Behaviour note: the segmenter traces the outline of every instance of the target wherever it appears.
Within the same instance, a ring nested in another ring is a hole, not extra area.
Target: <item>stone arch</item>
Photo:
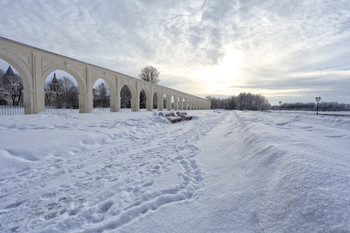
[[[136,91],[134,87],[128,82],[123,82],[120,86],[120,88],[118,92],[120,96],[121,94],[122,89],[126,87],[130,92],[130,102],[128,106],[130,106],[131,110],[135,109],[136,108],[135,105],[136,104],[134,99],[135,99],[137,95],[136,96]],[[123,108],[122,104],[124,103],[122,103],[123,99],[121,95],[120,97],[120,101],[121,101],[120,105],[122,109]]]
[[[154,106],[157,106],[157,110],[163,110],[162,105],[163,104],[162,100],[162,96],[160,91],[158,90],[154,90],[152,96],[153,100],[152,98],[153,102],[153,106],[152,106],[154,110]],[[155,98],[155,94],[157,98],[156,100],[156,104],[154,98],[154,96]]]
[[[163,93],[162,97],[161,95],[162,103],[162,108],[165,109],[167,108],[167,97],[166,93]]]
[[[110,107],[110,96],[111,90],[110,86],[106,81],[106,80],[102,78],[98,78],[96,81],[92,81],[92,83],[93,89],[92,87],[93,93],[93,106],[94,108],[98,107],[101,108],[106,108]],[[106,91],[101,93],[100,91]],[[100,88],[104,88],[105,89],[100,89]]]
[[[92,81],[92,86],[95,84],[98,79],[103,79],[107,84],[109,88],[110,96],[110,112],[114,112],[118,111],[117,102],[117,95],[118,97],[117,90],[115,81],[115,78],[109,75],[107,75],[103,72],[101,72],[94,75]],[[120,90],[119,92],[119,97],[120,95]]]
[[[79,100],[78,86],[76,80],[72,80],[69,73],[67,73],[61,70],[56,70],[48,75],[44,81],[44,87],[43,91],[44,95],[44,104],[45,108],[51,107],[58,108],[70,108],[77,109],[79,106]],[[63,83],[63,89],[60,88]],[[65,98],[65,97],[69,96],[69,99]],[[67,79],[65,80],[65,76]]]
[[[18,73],[22,80],[24,87],[24,89],[30,89],[32,88],[32,84],[30,79],[31,75],[31,71],[27,68],[26,64],[19,58],[15,55],[4,50],[5,49],[0,49],[0,58],[12,66]]]
[[[142,88],[139,93],[139,102],[138,100],[139,105],[139,109],[147,109],[148,105],[147,107],[148,104],[147,101],[149,97],[149,95],[147,93],[147,88],[145,91],[145,88]]]
[[[170,110],[173,109],[175,109],[175,96],[172,92],[170,95]]]
[[[127,85],[123,85],[120,90],[120,108],[131,108],[132,104],[131,105],[132,97],[132,93],[130,89]]]
[[[55,63],[55,64],[51,66],[44,71],[41,76],[41,82],[45,82],[45,81],[49,74],[57,70],[61,70],[69,74],[75,79],[78,84],[79,92],[79,94],[87,94],[86,86],[86,82],[82,75],[83,74],[79,74],[78,69],[70,65],[69,66],[65,66],[61,64]]]
[[[31,114],[39,112],[37,109],[37,106],[35,106],[35,100],[34,92],[37,91],[34,86],[32,82],[32,75],[30,70],[26,64],[17,56],[14,54],[3,49],[0,49],[0,58],[12,66],[18,73],[22,80],[23,86],[23,102],[25,110],[25,114]]]
[[[155,85],[124,75],[115,71],[108,70],[104,68],[91,65],[85,62],[56,54],[24,44],[4,38],[0,38],[0,58],[9,63],[17,72],[21,78],[24,86],[23,96],[26,114],[37,113],[43,110],[45,106],[44,97],[45,96],[44,89],[45,81],[49,74],[56,70],[61,70],[73,76],[78,85],[79,93],[79,112],[90,112],[93,108],[92,88],[94,76],[98,73],[99,78],[103,78],[109,86],[111,93],[115,91],[114,102],[114,107],[115,111],[119,111],[120,96],[119,96],[121,88],[126,84],[133,98],[133,110],[137,110],[138,91],[143,87],[150,92],[147,96],[150,101],[150,107],[152,102],[152,94],[154,95],[153,89],[160,91],[161,94],[157,93],[157,97],[161,100],[163,93],[166,93],[169,101],[171,97],[170,93],[175,95],[186,96],[185,105],[196,108],[210,108],[210,102],[205,101],[201,98],[197,97],[168,88]],[[183,97],[181,101],[180,107],[185,102]],[[108,78],[105,73],[110,75]],[[169,108],[171,104],[167,104]]]
[[[134,85],[133,85],[129,82],[123,79],[121,79],[120,86],[119,90],[117,90],[117,93],[120,93],[121,89],[125,86],[127,86],[129,89],[131,93],[131,96],[133,99],[136,95],[136,89]]]
[[[98,79],[103,79],[107,84],[110,90],[109,89],[111,96],[116,96],[116,87],[115,82],[114,82],[112,77],[102,74],[104,73],[99,73],[97,76],[96,74],[92,80],[92,85],[94,85]]]
[[[79,69],[76,69],[68,68],[60,64],[56,63],[55,64],[48,68],[42,73],[39,85],[40,85],[40,90],[41,88],[43,94],[41,98],[37,100],[39,103],[43,105],[43,110],[44,108],[44,95],[45,91],[44,90],[45,82],[49,75],[53,72],[59,70],[63,71],[67,73],[72,76],[77,83],[78,85],[79,111],[80,113],[89,112],[89,110],[92,110],[92,98],[91,101],[91,109],[89,108],[89,104],[87,99],[84,98],[89,94],[86,91],[86,84],[83,78],[77,71]]]
[[[157,92],[154,92],[152,97],[153,99],[153,104],[152,109],[159,109],[159,103],[158,102],[159,98]]]

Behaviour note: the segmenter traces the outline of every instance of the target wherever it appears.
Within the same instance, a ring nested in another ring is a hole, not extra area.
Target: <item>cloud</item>
[[[314,90],[320,87],[344,94],[340,98],[350,101],[350,97],[343,92],[349,87],[347,72],[332,77],[328,83],[324,77],[300,74],[320,74],[326,71],[348,71],[350,66],[349,62],[350,34],[350,5],[347,0],[301,1],[220,0],[168,1],[143,0],[133,1],[85,1],[79,0],[45,1],[3,0],[0,4],[0,9],[5,9],[0,16],[1,24],[1,36],[47,50],[71,57],[137,77],[141,66],[152,65],[161,70],[161,81],[173,88],[179,88],[198,94],[230,95],[231,86],[236,87],[234,91],[255,89],[264,90],[275,90],[279,88],[288,92],[299,89]],[[232,72],[226,68],[211,80],[203,76],[197,76],[192,74],[202,74],[213,67],[223,67],[226,58],[231,56],[238,52],[241,61],[232,60],[232,65],[240,70],[229,79],[230,75],[223,72]],[[295,97],[303,95],[296,91]]]

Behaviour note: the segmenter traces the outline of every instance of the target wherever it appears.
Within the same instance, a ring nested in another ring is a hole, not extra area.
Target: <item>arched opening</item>
[[[23,97],[23,109],[25,114],[32,114],[37,112],[38,111],[37,104],[34,98],[33,97],[34,92],[33,85],[31,77],[31,72],[28,67],[24,64],[22,60],[9,51],[3,50],[5,49],[0,49],[0,66],[5,72],[8,67],[8,64],[10,64],[12,68],[16,70],[20,77],[21,77],[23,85],[23,89],[22,93]]]
[[[139,108],[142,109],[146,109],[147,99],[147,97],[145,92],[143,89],[140,91],[139,102]]]
[[[174,96],[171,96],[171,109],[175,109],[175,100]]]
[[[158,97],[157,93],[154,93],[153,98],[153,109],[158,109]]]
[[[45,110],[54,109],[79,109],[79,89],[78,84],[74,77],[70,74],[62,70],[55,70],[48,75],[45,81],[44,91],[45,95]]]
[[[109,108],[110,106],[110,90],[108,85],[104,79],[99,78],[95,83],[93,89],[93,107],[96,108]]]
[[[166,109],[167,107],[167,97],[165,93],[163,96],[163,109]]]
[[[127,108],[130,109],[131,107],[131,92],[127,85],[124,85],[121,89],[120,93],[121,105],[120,105],[122,109],[125,108],[123,109]]]
[[[0,105],[7,105],[12,106],[23,107],[23,91],[24,87],[22,79],[17,71],[17,70],[4,60],[0,59]]]

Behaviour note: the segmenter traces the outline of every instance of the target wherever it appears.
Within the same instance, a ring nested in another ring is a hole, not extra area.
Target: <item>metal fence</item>
[[[12,106],[4,105],[0,105],[0,115],[23,115],[25,114],[24,107],[25,106]]]
[[[25,115],[24,106],[16,106],[0,105],[0,115]],[[79,109],[59,109],[46,106],[44,112],[47,113],[52,113],[57,114],[68,113],[70,114],[75,113],[79,113]],[[110,112],[110,108],[94,108],[92,112],[97,113],[106,112]],[[124,112],[129,112],[132,110],[128,109],[122,109],[119,111]]]

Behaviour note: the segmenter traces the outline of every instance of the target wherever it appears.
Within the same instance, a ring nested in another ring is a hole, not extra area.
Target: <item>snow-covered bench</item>
[[[176,116],[174,112],[161,112],[160,111],[159,116],[165,117],[170,123],[174,123],[182,121],[182,117],[178,116]]]
[[[187,112],[178,112],[180,111],[176,112],[176,115],[182,117],[182,120],[192,120],[192,116],[187,115]]]

